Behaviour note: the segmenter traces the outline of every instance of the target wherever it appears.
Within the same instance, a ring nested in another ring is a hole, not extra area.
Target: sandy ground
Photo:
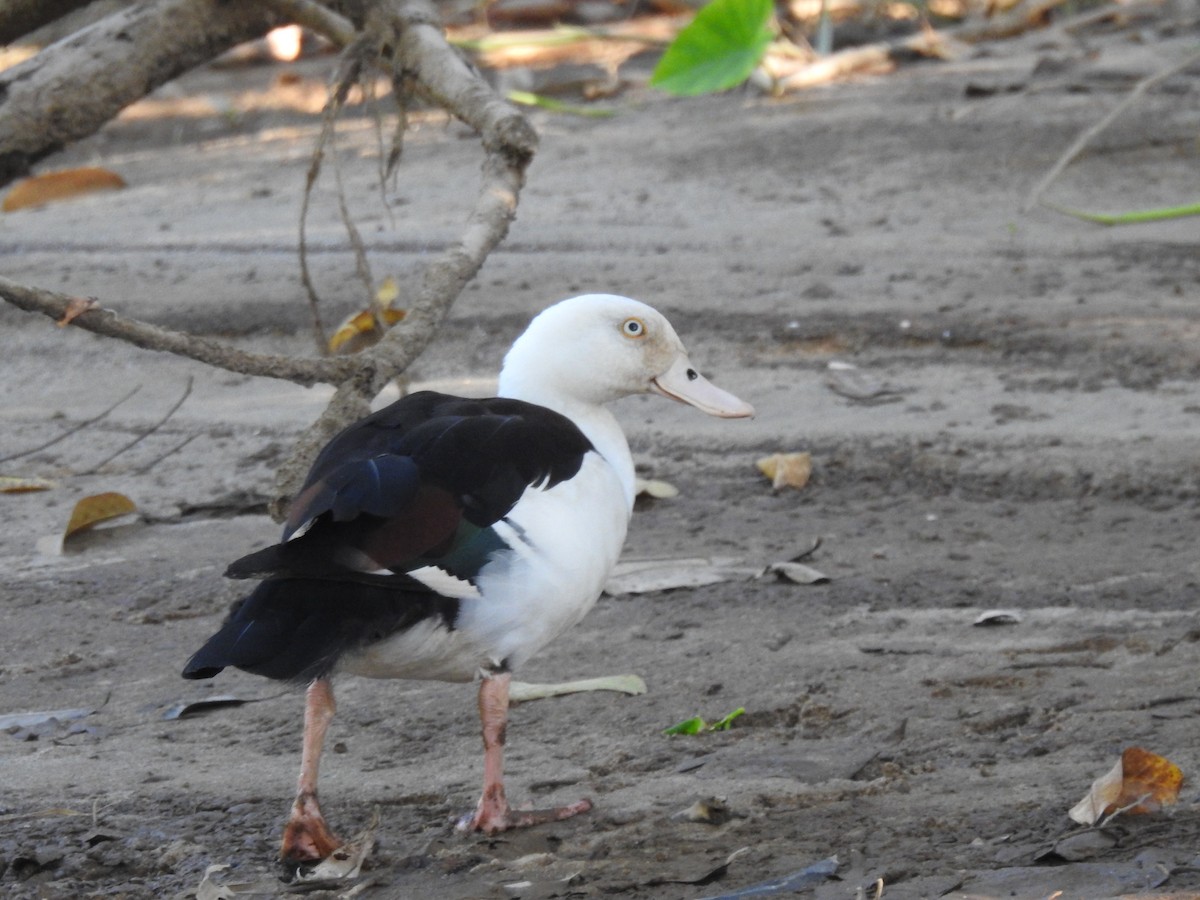
[[[572,821],[491,839],[455,836],[449,822],[475,802],[481,764],[472,687],[344,680],[321,789],[333,824],[352,834],[379,811],[378,847],[365,866],[363,897],[715,897],[779,878],[836,855],[838,873],[808,889],[823,898],[849,898],[883,878],[885,898],[1187,896],[1200,889],[1200,798],[1195,791],[1200,511],[1200,260],[1195,219],[1113,230],[1018,206],[1060,151],[1142,78],[1195,44],[1163,21],[1077,41],[1051,31],[980,49],[973,57],[770,102],[745,93],[680,102],[629,87],[607,121],[534,113],[543,141],[512,234],[460,300],[443,335],[413,371],[416,380],[485,392],[507,345],[539,307],[593,289],[634,295],[668,312],[708,375],[758,406],[752,423],[719,422],[648,397],[621,408],[642,472],[678,485],[679,498],[638,505],[627,557],[716,557],[751,567],[790,557],[821,538],[809,561],[831,580],[807,587],[764,578],[603,598],[589,618],[519,674],[532,682],[634,671],[650,686],[646,695],[585,694],[517,706],[509,732],[510,795],[546,803],[591,796],[596,810]],[[13,724],[0,734],[0,895],[16,898],[191,897],[208,865],[230,865],[216,878],[273,893],[273,857],[298,765],[301,695],[236,671],[209,683],[182,682],[177,672],[237,595],[222,566],[276,534],[264,510],[274,467],[326,394],[232,375],[110,342],[1,307],[0,457],[40,445],[141,387],[107,418],[41,451],[3,463],[0,474],[54,477],[54,491],[0,497],[0,714],[76,710]],[[278,107],[272,68],[197,73],[53,163],[105,165],[122,173],[130,189],[0,218],[3,274],[22,282],[94,296],[128,314],[265,349],[310,352],[309,328],[294,255],[301,186],[317,125],[311,114]],[[379,203],[370,123],[351,117],[342,132],[347,191],[378,273],[403,278],[455,231],[474,194],[478,149],[461,127],[430,119],[411,135],[389,214]],[[1193,69],[1141,99],[1050,192],[1062,205],[1121,211],[1194,199],[1200,75]],[[1086,833],[1065,813],[1131,744],[1169,755],[1190,777],[1175,808]],[[352,262],[327,185],[312,218],[316,274],[333,319],[359,303]],[[78,498],[111,489],[134,498],[142,515],[57,555],[53,546]],[[753,467],[756,456],[779,450],[810,450],[816,471],[807,489],[774,493]],[[895,392],[863,403],[829,389],[827,364],[850,361]],[[747,711],[728,732],[666,737],[662,729],[693,714],[716,720],[739,706]],[[94,472],[95,466],[163,416],[193,378],[193,393],[164,427]],[[166,719],[179,703],[228,694],[252,702]],[[325,62],[302,65],[296,95],[319,93]],[[985,608],[1019,610],[1018,625],[971,625]],[[676,814],[709,797],[725,812],[707,823]]]

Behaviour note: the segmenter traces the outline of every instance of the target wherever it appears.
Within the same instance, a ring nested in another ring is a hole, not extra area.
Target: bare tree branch
[[[337,117],[344,107],[351,89],[359,80],[367,54],[373,55],[372,42],[366,35],[358,35],[345,46],[339,60],[338,69],[330,89],[330,94],[322,112],[322,125],[306,174],[299,220],[299,261],[302,284],[308,297],[317,353],[328,353],[328,338],[321,313],[320,300],[308,263],[307,240],[307,222],[313,192],[323,167],[327,146],[336,154],[334,139]],[[368,269],[360,239],[350,220],[344,201],[337,161],[334,157],[335,172],[339,173],[338,190],[340,210],[356,255],[359,273]],[[373,311],[373,285],[367,284],[367,303]]]
[[[92,0],[0,0],[0,45],[9,44],[76,9],[88,5]]]
[[[353,23],[339,14],[312,0],[262,0],[265,6],[275,10],[282,18],[305,27],[326,37],[339,47],[347,45],[353,41],[357,34]]]
[[[97,308],[78,315],[70,324],[98,334],[119,339],[145,349],[169,352],[237,373],[283,379],[307,386],[319,383],[340,383],[361,366],[355,358],[317,359],[247,353],[219,342],[122,317],[108,309]],[[41,313],[57,321],[62,318],[74,298],[68,295],[24,286],[0,277],[0,297],[25,311]]]
[[[0,74],[0,186],[25,173],[32,164],[70,143],[91,135],[125,107],[180,74],[243,41],[260,36],[281,20],[272,10],[255,3],[226,3],[219,0],[157,0],[133,5],[90,26]]]
[[[490,251],[505,237],[514,215],[525,172],[537,145],[537,133],[517,109],[497,96],[486,82],[448,45],[429,3],[418,0],[375,0],[367,10],[363,32],[378,37],[382,48],[391,48],[391,65],[395,79],[405,76],[435,101],[479,132],[486,153],[479,193],[461,238],[423,269],[412,287],[406,288],[406,317],[377,344],[354,358],[362,367],[353,378],[339,383],[333,400],[277,473],[277,497],[273,507],[278,516],[284,501],[296,491],[314,455],[340,428],[366,411],[370,400],[391,380],[403,372],[426,349],[455,299],[481,266]]]
[[[57,436],[31,448],[0,457],[0,464],[16,459],[21,458],[46,449],[64,440],[68,437],[108,416],[119,406],[135,395],[141,389],[141,385],[137,385],[123,396],[100,413],[88,419],[71,426]]]
[[[336,385],[335,397],[277,473],[276,514],[296,490],[315,453],[336,431],[366,411],[371,399],[391,380],[405,371],[429,344],[454,300],[509,229],[528,166],[537,147],[537,133],[516,108],[500,98],[446,41],[432,6],[427,0],[337,0],[328,5],[351,13],[363,39],[373,48],[373,63],[389,74],[394,85],[409,85],[479,132],[485,155],[478,197],[459,238],[428,264],[406,289],[406,317],[372,349],[352,357],[305,359],[244,353],[223,344],[128,319],[104,309],[90,310],[71,320],[74,325],[150,349],[167,351],[240,373],[280,378],[303,384],[322,382]],[[83,31],[43,55],[0,75],[0,183],[37,158],[92,131],[146,91],[241,40],[259,35],[282,19],[318,20],[323,33],[348,38],[344,23],[307,0],[265,0],[260,4],[225,4],[217,0],[153,0]],[[24,286],[0,278],[0,297],[21,308],[61,319],[73,298]],[[81,100],[67,107],[66,125],[55,126],[51,119],[62,111],[62,99],[51,102],[49,91],[58,89],[54,97],[79,95]],[[96,91],[61,91],[90,79],[99,82]],[[141,81],[113,78],[111,70],[132,70]],[[123,55],[118,66],[111,57],[115,47]]]

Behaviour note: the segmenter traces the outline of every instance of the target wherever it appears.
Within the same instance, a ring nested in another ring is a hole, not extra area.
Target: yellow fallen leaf
[[[756,460],[756,465],[762,474],[772,480],[773,489],[778,490],[784,486],[801,489],[808,483],[812,470],[812,457],[808,452],[793,452],[791,453],[777,453]]]
[[[377,332],[376,317],[369,308],[353,314],[342,321],[329,340],[328,348],[331,353],[351,354],[374,344],[383,336]],[[393,276],[387,276],[380,284],[374,296],[374,302],[380,318],[386,325],[391,326],[402,320],[406,314],[404,310],[392,308],[391,303],[400,297],[399,285]]]
[[[0,476],[0,493],[21,493],[48,490],[56,486],[55,482],[42,478],[32,477]]]
[[[382,335],[377,333],[375,319],[370,310],[362,310],[346,318],[338,327],[329,340],[329,352],[347,354],[356,352],[377,342]],[[385,308],[381,312],[381,317],[387,325],[394,325],[405,317],[405,311]]]
[[[1110,771],[1094,781],[1087,795],[1068,812],[1069,817],[1080,824],[1090,825],[1119,811],[1124,814],[1149,814],[1176,802],[1183,779],[1182,770],[1165,758],[1139,747],[1130,747],[1123,752],[1121,757]]]
[[[120,189],[126,187],[124,179],[112,171],[95,167],[81,167],[42,174],[21,180],[14,185],[5,198],[1,208],[6,212],[41,206],[48,203],[99,191]]]
[[[81,499],[75,506],[64,534],[64,540],[81,531],[101,522],[135,512],[137,508],[133,501],[123,494],[116,492],[104,492]]]

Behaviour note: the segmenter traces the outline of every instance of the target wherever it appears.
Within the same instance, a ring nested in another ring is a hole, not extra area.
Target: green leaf
[[[1050,208],[1067,215],[1104,225],[1114,225],[1131,224],[1177,218],[1200,214],[1200,202],[1181,206],[1137,211],[1120,214],[1111,214],[1091,213],[1047,204]]]
[[[712,724],[707,724],[701,716],[694,716],[662,731],[664,735],[693,735],[708,731],[722,731],[730,729],[733,721],[745,712],[744,707],[739,707],[719,721]]]
[[[706,726],[704,719],[699,716],[695,716],[679,723],[664,730],[663,735],[692,735],[700,733]]]
[[[709,730],[716,731],[722,731],[730,729],[734,720],[745,712],[744,707],[739,707],[718,722],[709,726]]]
[[[698,12],[693,21],[678,34],[659,61],[650,80],[652,86],[679,96],[691,96],[724,90],[741,83],[754,71],[774,35],[770,23],[773,10],[772,0],[714,0]]]
[[[553,112],[557,112],[592,118],[603,118],[615,116],[615,110],[571,104],[548,97],[525,91],[512,90],[507,93],[507,99],[515,103],[543,108]]]

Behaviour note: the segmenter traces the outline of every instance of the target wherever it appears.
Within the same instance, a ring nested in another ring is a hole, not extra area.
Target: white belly
[[[621,478],[600,454],[589,452],[576,476],[548,490],[529,488],[507,518],[494,527],[512,547],[485,565],[476,579],[478,591],[462,591],[460,611],[453,632],[431,621],[367,648],[344,662],[343,670],[368,677],[469,680],[481,669],[505,664],[511,669],[519,666],[566,629],[580,621],[594,605],[624,543],[631,508]]]
[[[461,628],[488,647],[493,665],[505,662],[515,669],[567,628],[579,622],[594,605],[624,543],[630,512],[619,478],[609,464],[596,453],[588,453],[577,476],[546,491],[529,489],[509,516],[515,552],[484,567],[479,579],[480,599],[464,602],[460,620]]]

